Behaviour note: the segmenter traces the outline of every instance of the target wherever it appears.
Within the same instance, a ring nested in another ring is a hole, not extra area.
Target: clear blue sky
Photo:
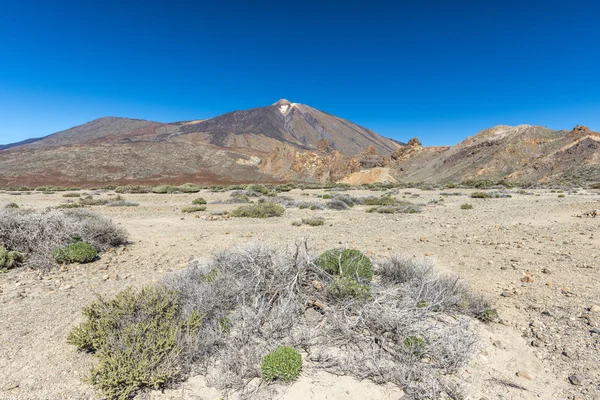
[[[242,1],[104,1],[0,0],[0,144],[48,134],[106,115],[169,121],[209,118],[224,112],[270,104],[281,98],[304,103],[345,118],[400,141],[419,136],[425,145],[454,144],[488,126],[526,123],[567,130],[580,123],[600,131],[600,6],[597,1],[514,0],[430,1]]]

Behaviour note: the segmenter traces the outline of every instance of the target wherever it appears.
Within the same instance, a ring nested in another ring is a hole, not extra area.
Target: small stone
[[[501,294],[502,297],[510,297],[511,295],[509,291],[505,290],[503,290]]]
[[[596,305],[592,305],[590,308],[590,311],[596,313],[600,313],[600,306]]]
[[[578,375],[575,374],[568,377],[569,382],[573,385],[578,386],[582,385],[583,378],[579,375]]]
[[[62,287],[59,289],[64,291],[72,289],[74,287],[71,285],[66,285]]]
[[[105,281],[109,279],[109,275],[105,275],[101,278]]]
[[[543,268],[542,271],[542,273],[546,274],[550,274],[552,273],[551,270],[550,270],[547,268]]]
[[[525,283],[530,283],[534,282],[534,280],[532,276],[528,275],[525,276],[520,280]]]
[[[590,331],[590,333],[596,334],[600,334],[600,328],[592,328]]]
[[[529,380],[533,380],[535,378],[527,371],[521,370],[516,373],[516,374],[518,377]]]

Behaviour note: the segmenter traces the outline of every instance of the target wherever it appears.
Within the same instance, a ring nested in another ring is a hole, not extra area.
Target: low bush
[[[110,300],[100,298],[82,311],[86,320],[78,327],[72,330],[67,340],[81,350],[95,354],[99,363],[93,367],[87,380],[99,390],[102,396],[112,399],[127,399],[137,391],[146,387],[158,389],[178,380],[183,372],[181,365],[182,349],[179,342],[184,338],[193,336],[202,324],[202,317],[198,314],[193,314],[186,318],[182,317],[175,293],[161,286],[150,286],[137,291],[128,288]]]
[[[84,207],[84,204],[80,203],[63,203],[56,206],[55,209],[71,209],[80,208]]]
[[[332,298],[345,299],[349,297],[358,300],[366,300],[371,297],[370,286],[367,284],[360,283],[355,279],[342,276],[341,277],[337,277],[326,287],[328,293]]]
[[[17,203],[12,202],[8,204],[5,207],[5,209],[17,209],[20,207],[17,204]]]
[[[380,197],[370,197],[364,200],[363,204],[365,205],[376,206],[389,206],[394,205],[396,201],[393,197],[389,196],[382,196]]]
[[[255,185],[250,185],[245,188],[246,191],[260,193],[258,194],[264,195],[268,195],[269,193],[269,189],[263,185],[257,184],[253,184]]]
[[[204,211],[208,208],[205,206],[201,206],[195,205],[197,206],[191,206],[182,208],[181,211],[181,212],[186,213],[192,213]]]
[[[303,218],[302,220],[302,224],[312,226],[319,226],[323,225],[325,221],[324,218],[320,218],[316,217],[318,218]]]
[[[115,189],[116,194],[117,193],[124,194],[130,193],[128,194],[137,194],[150,193],[152,188],[147,186],[133,186],[129,185],[131,186],[120,186]]]
[[[0,244],[0,270],[7,270],[16,267],[20,266],[24,260],[24,256],[22,253],[15,251],[11,251],[5,248],[4,245]]]
[[[260,218],[277,217],[282,215],[285,211],[284,207],[278,205],[271,202],[260,202],[255,204],[239,207],[231,212],[231,216],[236,217],[256,218]]]
[[[0,210],[0,240],[8,249],[22,253],[26,256],[23,265],[33,268],[46,268],[56,264],[51,254],[53,250],[65,247],[72,243],[73,238],[79,238],[93,246],[99,253],[111,247],[119,246],[126,243],[127,237],[125,231],[106,218],[87,210],[54,210],[40,211]]]
[[[203,198],[197,198],[192,201],[193,206],[194,205],[206,205],[207,203],[207,201]]]
[[[302,368],[302,360],[301,356],[297,350],[291,347],[285,346],[280,346],[275,350],[266,355],[263,359],[261,365],[262,376],[264,380],[271,381],[278,379],[285,382],[290,382],[296,380],[300,373]]]
[[[330,201],[326,204],[327,208],[335,210],[340,210],[340,211],[349,209],[349,207],[346,203],[341,200],[340,200],[335,199]]]
[[[88,243],[78,241],[65,247],[56,249],[51,252],[52,256],[58,264],[79,263],[86,263],[93,262],[97,257],[97,252],[95,248]]]
[[[354,249],[332,249],[323,253],[314,261],[316,265],[331,274],[354,279],[358,281],[370,281],[373,276],[373,266],[369,258],[358,250]]]
[[[79,193],[67,193],[62,195],[64,196],[62,197],[71,198],[78,198],[82,195]]]
[[[109,204],[109,201],[105,199],[82,198],[81,198],[79,202],[82,206],[103,206]]]
[[[484,199],[491,198],[492,196],[485,192],[473,192],[470,197],[473,198],[479,198]]]
[[[459,207],[464,210],[469,210],[474,208],[472,204],[466,203],[463,204]]]
[[[130,201],[122,200],[118,200],[116,201],[108,202],[107,205],[109,207],[135,207],[139,206],[139,203]]]

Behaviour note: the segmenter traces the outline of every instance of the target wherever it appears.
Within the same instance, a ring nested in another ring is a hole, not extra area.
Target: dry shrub
[[[111,247],[126,244],[127,236],[124,230],[118,227],[110,220],[102,216],[87,210],[75,210],[21,211],[16,210],[10,211],[0,210],[0,241],[10,250],[17,251],[26,255],[24,265],[33,268],[46,268],[55,265],[51,255],[53,250],[67,246],[76,238],[92,245],[97,251],[102,252]]]

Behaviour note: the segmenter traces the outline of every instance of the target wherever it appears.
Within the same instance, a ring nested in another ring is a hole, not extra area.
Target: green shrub
[[[198,330],[202,323],[202,316],[194,312],[187,320],[181,319],[175,293],[164,288],[151,286],[142,288],[139,292],[129,288],[116,295],[114,299],[108,301],[100,298],[82,311],[86,320],[78,327],[72,330],[68,337],[68,343],[76,346],[81,350],[93,353],[100,361],[93,367],[87,380],[99,390],[102,396],[111,399],[128,399],[137,390],[147,387],[158,389],[178,379],[182,373],[181,362],[182,349],[178,345],[178,336],[184,334],[192,334]]]
[[[356,279],[345,277],[336,277],[327,287],[327,291],[330,296],[343,298],[350,297],[360,300],[365,300],[369,299],[371,294],[369,285],[360,283]]]
[[[188,206],[190,207],[185,207],[180,210],[184,213],[192,213],[196,212],[205,211],[207,207],[205,206]]]
[[[491,198],[491,197],[488,193],[484,192],[475,192],[471,194],[471,198],[480,198],[484,199]]]
[[[159,185],[161,186],[152,187],[151,192],[157,194],[163,194],[172,193],[176,190],[175,189],[173,186],[167,185]]]
[[[476,318],[485,323],[489,323],[492,322],[498,318],[498,313],[496,309],[490,308],[486,308],[486,309],[476,315]]]
[[[251,185],[247,186],[245,190],[259,193],[263,195],[265,195],[269,194],[269,192],[268,188],[263,185],[253,184],[255,185]]]
[[[127,193],[132,193],[130,194],[137,193],[149,193],[151,190],[151,188],[146,186],[120,186],[115,189],[116,194],[117,193],[122,193],[120,194]]]
[[[302,224],[308,225],[311,226],[320,226],[324,224],[325,220],[322,218],[305,218],[307,219],[302,219]]]
[[[207,201],[203,198],[197,198],[192,201],[193,206],[194,205],[203,205],[207,204]]]
[[[420,348],[424,347],[426,341],[422,338],[417,336],[408,336],[403,342],[405,348],[410,349]]]
[[[239,207],[231,212],[231,216],[236,217],[263,218],[282,216],[285,210],[283,207],[271,202],[260,202],[255,204]]]
[[[84,205],[80,203],[62,203],[64,204],[60,204],[55,207],[57,209],[69,209],[80,208],[84,207]]]
[[[59,263],[71,263],[75,262],[80,263],[86,263],[94,261],[97,256],[97,251],[93,246],[85,242],[78,241],[63,248],[52,250],[52,257]]]
[[[558,198],[563,198],[566,196],[564,194],[560,194],[559,193]]]
[[[473,209],[473,205],[468,203],[465,203],[461,205],[460,208],[464,210],[468,210]]]
[[[201,189],[202,188],[198,185],[190,183],[186,183],[184,184],[176,187],[177,190],[183,193],[198,193]]]
[[[19,207],[16,203],[12,202],[8,204],[4,207],[7,209],[18,209]]]
[[[393,197],[389,196],[383,196],[379,197],[373,197],[367,198],[364,202],[365,205],[376,206],[388,206],[393,205],[395,204],[395,200]]]
[[[358,250],[354,249],[338,249],[325,250],[315,261],[315,264],[331,274],[353,279],[370,281],[373,276],[373,266],[369,258]]]
[[[421,299],[423,300],[419,300],[416,304],[416,308],[425,308],[429,306],[429,302],[427,300]]]
[[[70,198],[77,198],[81,196],[80,193],[67,193],[63,195],[63,197]]]
[[[86,198],[82,198],[79,203],[83,206],[102,206],[108,204],[108,200],[102,199],[95,199],[91,198],[91,199]]]
[[[7,270],[21,265],[24,259],[24,254],[16,251],[11,251],[7,250],[4,246],[0,244],[0,270]]]
[[[271,381],[278,379],[286,382],[290,382],[296,380],[300,373],[302,366],[302,360],[301,356],[297,350],[291,347],[281,346],[265,356],[262,361],[261,367],[263,379],[267,381]]]
[[[324,199],[331,199],[331,195],[329,194],[325,194],[321,197]]]

